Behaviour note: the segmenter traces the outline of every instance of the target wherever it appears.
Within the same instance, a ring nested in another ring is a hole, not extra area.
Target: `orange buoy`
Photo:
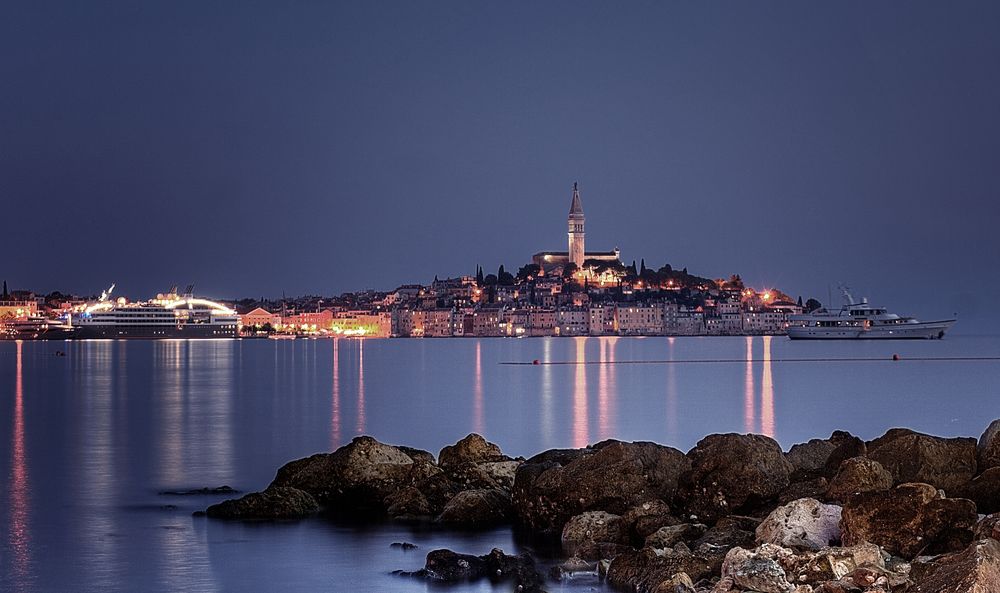
[[[900,356],[899,355],[894,353],[892,356],[892,360],[894,361],[898,361],[900,360]]]
[[[532,363],[534,365],[539,365],[540,363],[541,362],[537,359],[534,359]]]

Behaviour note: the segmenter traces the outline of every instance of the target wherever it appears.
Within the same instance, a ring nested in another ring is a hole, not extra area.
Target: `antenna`
[[[194,284],[188,284],[185,290],[184,296],[189,298],[193,296],[193,294]]]

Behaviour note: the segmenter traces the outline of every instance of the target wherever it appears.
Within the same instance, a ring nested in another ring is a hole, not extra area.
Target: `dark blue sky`
[[[655,3],[301,2],[72,2],[20,2],[6,7],[0,26],[0,182],[4,238],[0,274],[14,287],[96,292],[112,281],[134,298],[194,281],[202,294],[223,297],[335,292],[403,283],[526,263],[535,250],[564,248],[571,182],[580,181],[590,249],[621,247],[624,259],[671,265],[714,277],[740,272],[748,283],[825,299],[828,284],[843,281],[899,310],[982,315],[1000,295],[998,222],[1000,218],[1000,4],[852,2]]]

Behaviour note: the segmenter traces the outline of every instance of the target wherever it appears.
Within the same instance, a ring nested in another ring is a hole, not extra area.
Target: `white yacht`
[[[81,311],[73,315],[72,324],[75,329],[75,338],[84,339],[102,338],[107,339],[141,338],[148,339],[183,338],[234,338],[238,336],[239,317],[235,311],[225,305],[205,299],[194,298],[192,294],[193,287],[189,287],[183,296],[178,296],[175,286],[168,294],[158,294],[156,298],[146,302],[130,303],[122,298],[115,300],[109,298],[114,285],[96,302],[89,304]]]
[[[941,339],[954,323],[955,319],[932,321],[920,321],[914,318],[890,313],[884,308],[870,305],[865,297],[857,303],[846,288],[842,289],[846,303],[837,313],[821,308],[806,314],[791,315],[787,332],[790,339]]]

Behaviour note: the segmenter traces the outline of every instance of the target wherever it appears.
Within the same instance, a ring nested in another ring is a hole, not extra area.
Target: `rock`
[[[700,524],[693,524],[687,523],[678,525],[662,527],[645,539],[644,546],[658,549],[671,548],[679,542],[696,540],[704,535],[707,529],[706,525]]]
[[[695,593],[695,586],[690,577],[685,572],[681,572],[674,575],[669,579],[662,581],[653,588],[651,593]]]
[[[561,535],[561,541],[564,552],[589,560],[595,560],[601,558],[599,543],[624,545],[629,543],[628,529],[622,517],[602,511],[589,511],[573,517],[564,525]]]
[[[845,460],[866,455],[868,449],[865,442],[861,439],[845,431],[834,431],[830,438],[837,446],[828,458],[824,470],[824,475],[828,478],[832,478],[837,472],[840,466]]]
[[[1000,513],[995,513],[981,518],[974,527],[974,539],[978,539],[991,538],[1000,540]]]
[[[683,501],[688,512],[697,516],[700,521],[713,521],[722,516],[743,511],[760,505],[776,497],[788,484],[792,466],[785,458],[778,444],[772,438],[750,434],[746,435],[729,433],[709,436],[701,440],[688,454],[692,464],[691,469],[682,476],[678,495]]]
[[[319,508],[316,500],[308,493],[298,489],[289,487],[270,487],[262,492],[248,494],[238,499],[230,499],[208,507],[205,512],[208,517],[230,519],[288,519],[301,518],[317,512]]]
[[[962,551],[942,556],[929,563],[913,589],[914,593],[992,593],[1000,591],[1000,542],[993,539],[985,539],[974,542]]]
[[[971,438],[940,438],[904,429],[890,429],[887,433],[868,444],[868,457],[880,463],[893,477],[895,484],[914,482],[926,483],[952,494],[971,480],[976,472],[976,440]]]
[[[816,550],[832,545],[840,541],[841,534],[839,524],[841,517],[841,506],[823,504],[813,498],[804,498],[789,503],[774,510],[756,529],[756,540],[758,544],[767,543],[789,548]]]
[[[551,568],[549,573],[552,578],[559,581],[574,577],[577,573],[586,573],[596,576],[598,571],[598,563],[585,560],[577,556],[572,556],[565,561]]]
[[[814,585],[827,581],[838,581],[860,568],[870,568],[884,571],[886,567],[880,548],[874,544],[865,543],[854,546],[825,548],[817,552],[784,558],[782,564],[790,582],[803,583]]]
[[[755,551],[747,550],[740,547],[733,548],[726,554],[721,571],[721,576],[731,578],[733,583],[739,587],[763,593],[790,593],[794,588],[788,581],[784,570],[777,559],[785,553],[792,555],[791,551],[786,550],[782,551],[781,547],[764,544]]]
[[[460,489],[466,490],[471,489],[482,489],[501,488],[500,484],[478,464],[471,462],[460,462],[445,466],[443,470],[448,479],[458,485]]]
[[[522,462],[514,460],[508,461],[485,462],[477,464],[478,468],[482,471],[501,487],[509,491],[512,489],[513,484],[517,469]]]
[[[671,549],[657,550],[650,548],[642,548],[641,550],[623,552],[612,559],[607,569],[607,580],[613,587],[633,591],[650,591],[664,581],[670,581],[677,573],[685,572],[694,582],[711,575],[712,570],[708,561],[689,552],[677,551]]]
[[[471,462],[476,464],[487,462],[509,461],[509,458],[503,455],[499,446],[486,441],[482,436],[472,433],[459,441],[454,445],[446,446],[439,452],[438,462],[443,468],[448,466]]]
[[[826,496],[828,500],[842,501],[851,495],[864,492],[887,490],[893,486],[893,476],[877,461],[864,457],[856,457],[844,461],[830,483]]]
[[[513,580],[515,591],[522,593],[543,593],[544,577],[538,572],[532,559],[525,554],[514,556],[504,554],[502,550],[494,549],[487,555],[481,556],[461,554],[445,549],[428,552],[424,568],[413,573],[397,573],[409,576],[413,576],[447,582],[472,581],[487,577],[494,581]]]
[[[812,498],[821,499],[825,497],[829,486],[828,480],[824,477],[816,477],[808,480],[793,482],[780,493],[778,497],[778,503],[783,504],[802,498]]]
[[[369,436],[360,436],[331,454],[319,454],[291,462],[280,468],[271,486],[290,486],[310,493],[318,502],[335,510],[384,512],[387,507],[385,502],[386,497],[441,470],[426,461],[429,454],[412,449],[404,449],[381,443]]]
[[[409,542],[394,542],[390,544],[390,548],[396,548],[404,550],[402,551],[407,551],[419,548],[417,545]]]
[[[901,485],[891,490],[862,493],[850,497],[844,502],[841,524],[843,544],[848,545],[870,542],[880,545],[891,554],[912,558],[920,553],[938,553],[961,549],[971,541],[973,528],[977,520],[975,505],[971,500],[940,498],[935,488],[928,484],[914,483]]]
[[[956,491],[956,496],[973,500],[976,504],[979,513],[989,514],[1000,511],[1000,467],[993,467],[976,476],[973,480]]]
[[[978,471],[982,472],[995,467],[1000,467],[1000,419],[993,421],[984,432],[978,441],[976,451],[977,457]]]
[[[828,439],[812,439],[807,442],[793,445],[785,455],[786,459],[791,463],[793,471],[808,474],[823,470],[831,453],[837,448],[838,444]]]
[[[671,499],[676,491],[678,478],[689,466],[690,462],[680,451],[653,443],[606,441],[586,449],[575,451],[548,451],[527,461],[517,468],[513,491],[514,506],[520,525],[541,532],[560,531],[568,519],[585,511],[600,510],[619,515],[639,504],[653,500]]]
[[[446,504],[437,520],[442,523],[471,527],[486,527],[509,522],[513,515],[510,494],[503,490],[498,488],[488,489],[465,490],[458,493]]]
[[[670,506],[665,501],[659,500],[651,500],[631,508],[621,517],[628,527],[630,534],[636,543],[642,542],[652,533],[665,526],[676,525],[681,522],[672,515]]]
[[[162,491],[157,494],[167,496],[190,496],[213,495],[229,495],[241,493],[227,485],[222,486],[214,487],[213,488],[207,487],[196,489],[177,491]]]

